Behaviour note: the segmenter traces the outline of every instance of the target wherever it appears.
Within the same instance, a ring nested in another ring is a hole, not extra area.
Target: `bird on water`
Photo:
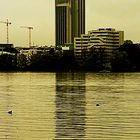
[[[13,111],[11,109],[10,111],[9,109],[8,114],[12,115]]]
[[[96,106],[100,106],[100,104],[96,104]]]

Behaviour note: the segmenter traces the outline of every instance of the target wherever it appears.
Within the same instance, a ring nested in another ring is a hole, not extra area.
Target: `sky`
[[[29,30],[25,28],[21,28],[21,26],[31,26],[35,29],[32,30],[32,44],[41,46],[42,45],[55,45],[55,0],[0,0],[0,21],[6,21],[7,18],[12,24],[9,27],[9,42],[14,44],[14,46],[28,46]],[[140,42],[140,0],[86,0],[86,34],[90,30],[109,27],[124,31],[125,40],[129,39],[136,43]],[[0,43],[6,43],[6,25],[0,22]]]

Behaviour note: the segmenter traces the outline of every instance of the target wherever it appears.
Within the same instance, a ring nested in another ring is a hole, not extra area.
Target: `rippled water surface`
[[[0,73],[0,140],[140,140],[140,73]],[[12,114],[9,114],[8,111],[12,111]]]

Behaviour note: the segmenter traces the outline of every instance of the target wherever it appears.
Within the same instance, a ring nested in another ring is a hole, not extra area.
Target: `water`
[[[140,138],[140,73],[91,73],[0,73],[0,140],[139,140]],[[14,114],[7,114],[11,109]]]

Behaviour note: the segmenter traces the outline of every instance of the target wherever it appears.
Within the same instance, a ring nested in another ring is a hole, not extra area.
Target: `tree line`
[[[0,71],[90,71],[97,72],[101,71],[105,69],[103,61],[102,52],[99,52],[101,51],[95,53],[95,52],[94,48],[89,55],[81,62],[83,63],[79,63],[76,59],[73,52],[63,52],[60,50],[55,51],[53,48],[49,50],[51,51],[39,53],[34,54],[29,57],[23,54],[9,55],[11,54],[1,54],[0,57]],[[127,40],[120,48],[114,51],[110,59],[111,69],[111,71],[116,72],[138,71],[140,71],[140,46],[139,44],[135,44],[134,45],[132,41]]]

